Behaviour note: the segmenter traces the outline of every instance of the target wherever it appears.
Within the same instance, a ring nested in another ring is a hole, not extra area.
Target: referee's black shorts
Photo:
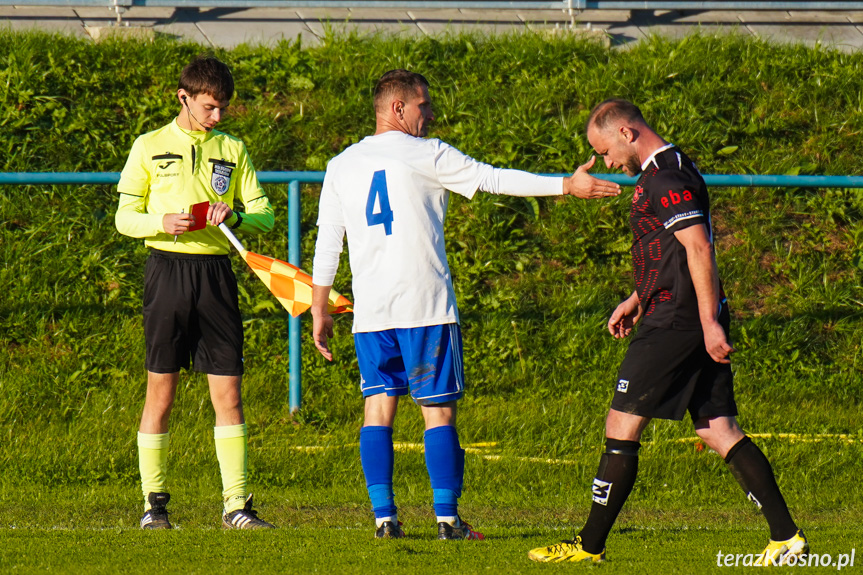
[[[702,331],[684,331],[641,325],[632,340],[619,370],[618,381],[611,407],[615,410],[651,418],[681,420],[687,409],[693,421],[703,418],[738,415],[733,389],[733,377],[730,364],[719,364],[707,354]],[[729,331],[729,310],[725,305],[719,319],[727,335]]]
[[[190,361],[196,371],[214,375],[234,376],[243,374],[243,328],[238,304],[237,285],[228,256],[173,253],[152,249],[145,268],[143,318],[146,347],[146,370],[156,373],[173,373],[190,367]]]

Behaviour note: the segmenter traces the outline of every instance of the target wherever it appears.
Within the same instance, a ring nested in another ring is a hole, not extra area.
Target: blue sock
[[[393,432],[392,428],[383,426],[368,426],[362,428],[360,434],[360,449],[361,461],[373,510],[376,518],[395,516],[397,511],[394,501],[394,496],[392,486],[394,457],[392,436]]]
[[[456,516],[458,507],[457,500],[461,495],[464,471],[464,451],[460,446],[457,432],[454,426],[439,426],[425,431],[425,451],[426,463],[434,495],[434,506],[436,515],[440,517]]]

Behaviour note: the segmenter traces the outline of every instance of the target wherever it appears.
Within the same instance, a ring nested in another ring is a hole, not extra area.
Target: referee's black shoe
[[[170,499],[169,493],[148,493],[148,501],[151,507],[150,509],[146,511],[141,520],[140,525],[142,529],[173,529],[168,519],[168,513],[166,506]]]
[[[270,529],[275,528],[275,526],[259,518],[256,511],[252,509],[253,501],[253,495],[249,495],[243,508],[238,510],[223,514],[222,520],[223,528],[228,529]]]

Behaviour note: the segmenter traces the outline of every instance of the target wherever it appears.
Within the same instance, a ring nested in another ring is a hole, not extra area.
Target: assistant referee
[[[151,251],[146,264],[143,311],[148,376],[146,397],[138,436],[139,460],[145,509],[140,526],[145,529],[171,529],[166,506],[170,499],[167,487],[168,424],[181,368],[207,373],[211,399],[215,413],[214,437],[223,483],[223,528],[273,528],[271,524],[259,519],[246,492],[247,464],[247,430],[244,421],[241,391],[243,368],[243,332],[237,297],[237,285],[228,254],[231,247],[222,232],[215,227],[222,223],[244,233],[263,233],[273,229],[273,211],[242,141],[215,129],[233,96],[234,82],[228,66],[213,57],[197,57],[182,70],[175,98],[182,108],[174,122],[136,138],[118,184],[119,201],[115,224],[120,234],[143,239]],[[194,205],[207,202],[206,223],[191,212]],[[242,202],[246,212],[233,211],[234,200]]]

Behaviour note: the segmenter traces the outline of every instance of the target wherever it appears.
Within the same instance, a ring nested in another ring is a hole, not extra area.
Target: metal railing
[[[122,23],[122,14],[128,9],[134,7],[207,8],[343,8],[416,9],[545,10],[560,10],[568,13],[573,22],[576,13],[588,10],[705,10],[728,11],[788,10],[805,11],[834,11],[863,10],[863,1],[847,0],[800,0],[716,1],[666,0],[647,1],[627,0],[515,0],[511,1],[491,0],[28,0],[26,6],[107,7],[115,12],[118,25]],[[0,5],[22,5],[22,0],[0,0]]]
[[[495,0],[32,0],[26,5],[35,6],[104,7],[120,11],[134,7],[203,8],[350,8],[437,9],[451,8],[476,9],[529,9],[574,10],[585,9],[575,6],[584,2],[577,0],[516,0],[509,1]],[[0,5],[22,5],[21,0],[0,0]],[[634,5],[643,3],[629,2]]]
[[[737,175],[705,175],[704,179],[709,186],[726,187],[776,187],[799,188],[863,188],[863,176],[821,176],[751,175],[741,174]],[[300,183],[323,183],[324,172],[258,172],[259,181],[263,184],[288,184],[288,232],[289,246],[288,263],[300,266]],[[116,185],[120,178],[120,172],[84,173],[45,172],[39,173],[0,173],[0,185]],[[302,384],[301,377],[301,317],[289,317],[289,406],[292,413],[300,408]],[[624,185],[633,185],[637,178],[616,174],[595,174],[599,177]],[[567,174],[546,174],[563,177]]]
[[[704,174],[704,179],[709,186],[722,187],[770,187],[793,188],[863,188],[863,176],[788,175]],[[116,185],[120,178],[120,172],[38,172],[4,173],[0,172],[0,185]],[[266,184],[323,183],[324,172],[310,171],[258,171],[257,175],[260,182]],[[633,185],[638,178],[618,174],[594,173],[595,176],[624,185]],[[570,174],[543,174],[549,176],[564,177]]]
[[[431,9],[446,8],[481,9],[542,9],[581,10],[735,10],[748,11],[771,10],[858,10],[863,6],[863,2],[852,0],[805,0],[707,1],[684,0],[438,0],[0,0],[0,5],[55,6],[124,8],[139,7],[204,8],[397,8]]]

